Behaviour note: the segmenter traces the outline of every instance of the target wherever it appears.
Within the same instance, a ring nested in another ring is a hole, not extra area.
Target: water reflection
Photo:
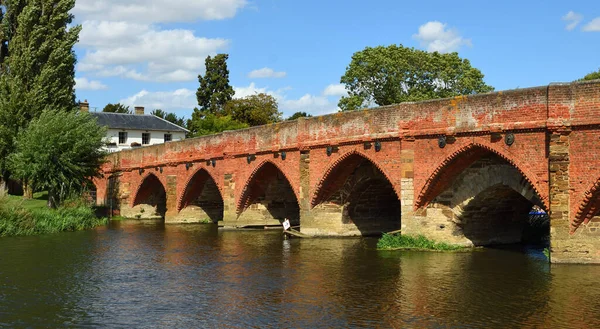
[[[39,327],[153,327],[197,328],[202,327],[245,328],[249,327],[438,328],[505,328],[510,327],[595,328],[600,326],[600,290],[595,282],[600,272],[600,266],[548,265],[539,253],[533,255],[511,250],[488,250],[470,253],[385,252],[374,250],[374,239],[326,239],[284,240],[280,231],[222,231],[211,225],[167,225],[152,221],[125,221],[92,231],[36,237],[0,239],[0,327],[20,328]]]

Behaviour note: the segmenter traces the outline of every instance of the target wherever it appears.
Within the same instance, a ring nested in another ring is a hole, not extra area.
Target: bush
[[[58,209],[39,208],[35,209],[26,209],[21,206],[7,206],[5,201],[0,199],[0,237],[9,236],[16,236],[33,235],[83,230],[92,228],[106,223],[106,218],[100,218],[96,217],[92,208],[85,206],[78,205],[74,207],[62,207]]]
[[[377,243],[377,248],[381,250],[411,249],[422,250],[433,250],[448,251],[464,249],[466,248],[464,247],[431,240],[422,235],[415,236],[396,234],[384,234]]]

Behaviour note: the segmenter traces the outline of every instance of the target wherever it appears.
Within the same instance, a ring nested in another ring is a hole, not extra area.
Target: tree
[[[590,73],[583,77],[582,81],[587,81],[591,80],[600,79],[600,68],[598,71]]]
[[[460,58],[457,53],[441,54],[437,52],[428,52],[398,45],[392,45],[387,47],[379,46],[374,48],[368,47],[361,51],[354,53],[350,64],[341,78],[341,82],[345,84],[348,91],[348,96],[342,97],[338,105],[343,110],[353,110],[368,106],[374,103],[381,106],[410,101],[416,101],[465,95],[493,91],[493,87],[486,85],[483,79],[484,75],[477,69],[472,67],[468,60]]]
[[[151,112],[151,115],[153,115],[163,119],[179,126],[184,127],[185,127],[186,122],[184,118],[182,117],[178,117],[173,113],[169,113],[164,111],[160,109],[156,109]]]
[[[194,137],[219,133],[228,130],[235,130],[247,128],[247,124],[236,121],[230,116],[224,115],[220,116],[210,113],[200,116],[202,112],[195,110],[192,115],[192,119],[188,120],[187,125],[187,129],[190,130],[189,137]]]
[[[224,105],[224,114],[230,116],[235,120],[246,124],[250,126],[255,126],[278,122],[281,121],[281,114],[278,110],[278,106],[277,102],[273,96],[261,93],[241,98],[231,100]]]
[[[132,114],[132,112],[129,107],[119,103],[113,104],[109,103],[103,108],[102,112],[119,113],[128,114]]]
[[[212,59],[210,55],[206,58],[205,63],[206,71],[204,76],[200,75],[198,77],[200,85],[196,94],[200,110],[214,114],[219,114],[222,110],[224,105],[231,100],[234,94],[234,90],[229,84],[229,73],[226,62],[228,58],[228,54],[218,54]]]
[[[46,110],[38,118],[31,121],[27,128],[19,133],[15,144],[16,148],[15,152],[9,156],[8,162],[13,175],[19,179],[29,182],[36,189],[47,189],[49,194],[48,207],[56,208],[64,198],[74,192],[79,191],[90,178],[100,175],[100,167],[103,162],[104,152],[101,148],[104,144],[103,139],[106,133],[106,128],[99,126],[90,114],[67,110]]]
[[[287,121],[294,120],[295,120],[302,117],[312,117],[312,115],[308,114],[305,112],[297,112],[293,114],[293,115],[286,119]]]
[[[40,116],[43,111],[61,109],[76,111],[74,87],[74,69],[76,58],[73,47],[77,41],[81,26],[71,26],[73,17],[69,12],[74,6],[76,0],[5,0],[0,2],[4,7],[1,30],[2,44],[2,62],[0,66],[0,173],[6,180],[10,175],[6,159],[14,150],[14,138],[34,119]]]

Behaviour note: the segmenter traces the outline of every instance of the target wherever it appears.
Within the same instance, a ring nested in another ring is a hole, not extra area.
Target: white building
[[[90,114],[97,118],[98,124],[108,127],[107,134],[108,143],[106,149],[109,152],[114,152],[132,148],[158,144],[173,141],[183,140],[188,130],[156,116],[144,114],[144,107],[135,107],[135,114],[127,114],[104,112],[91,112]],[[89,112],[89,105],[87,101],[80,103],[80,110]]]

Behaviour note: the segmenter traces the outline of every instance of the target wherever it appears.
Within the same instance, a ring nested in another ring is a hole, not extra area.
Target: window
[[[169,134],[164,134],[164,142],[168,142],[172,141],[172,134],[168,133]]]
[[[119,132],[118,134],[119,140],[119,144],[126,144],[127,142],[127,132]]]
[[[142,133],[142,145],[146,145],[150,144],[150,133]]]

